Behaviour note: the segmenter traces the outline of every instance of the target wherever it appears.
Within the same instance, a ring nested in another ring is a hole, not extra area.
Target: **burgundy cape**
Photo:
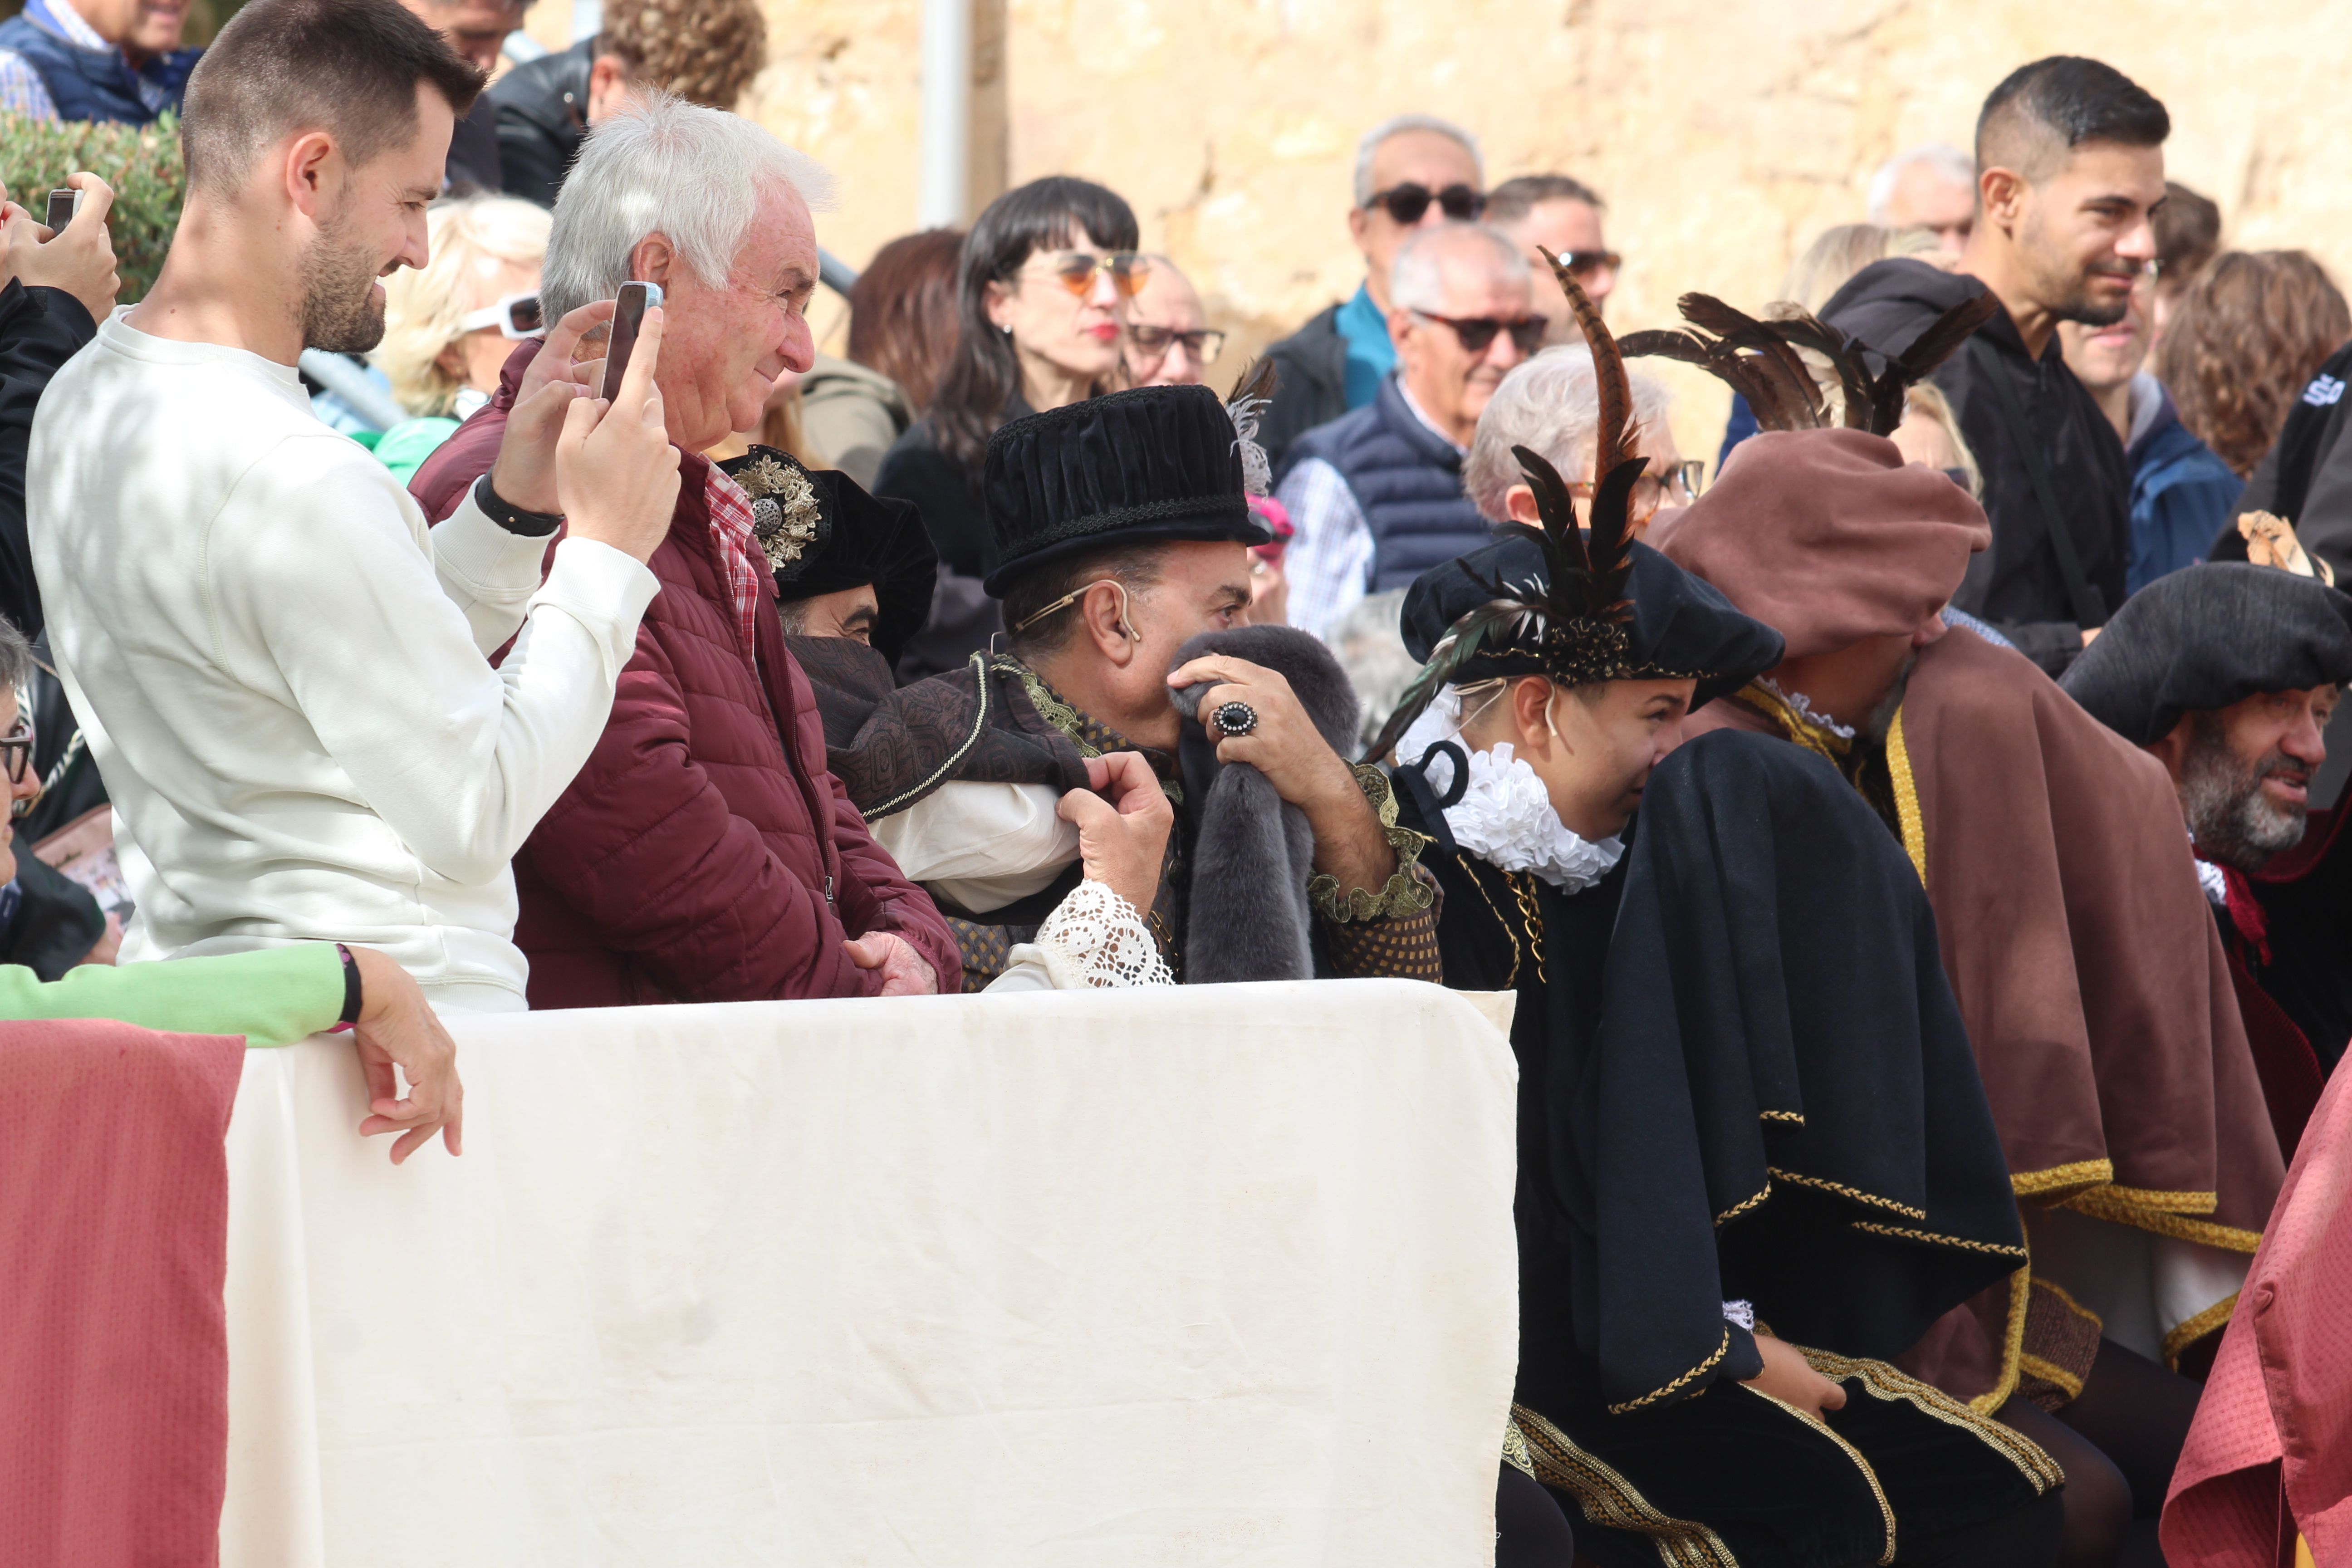
[[[514,864],[520,908],[515,940],[530,961],[529,999],[534,1008],[862,995],[878,992],[880,971],[857,968],[844,951],[846,938],[884,931],[901,936],[932,968],[943,991],[956,989],[962,963],[952,936],[927,893],[904,879],[829,770],[820,715],[808,680],[787,648],[770,580],[762,575],[752,649],[743,647],[706,503],[707,459],[686,454],[672,531],[647,563],[662,584],[646,612],[604,731],[580,774],[533,831]],[[421,468],[411,487],[436,521],[455,509],[468,485],[492,465],[513,394],[537,344],[526,344],[509,359],[499,393]]]
[[[242,1039],[156,1033],[107,1021],[0,1023],[0,1100],[10,1107],[8,1135],[0,1139],[0,1255],[9,1264],[0,1318],[0,1568],[77,1568],[134,1563],[213,1565],[226,1482],[227,1363],[225,1306],[228,1180],[223,1142],[246,1052]]]
[[[2352,1561],[2352,1336],[2346,1332],[2346,1303],[2352,1292],[2352,1090],[2342,1077],[2332,1079],[2305,1132],[2250,1271],[2239,1310],[2226,1331],[2174,1477],[2161,1525],[2162,1548],[2172,1568],[2286,1568],[2299,1531],[2320,1564]]]

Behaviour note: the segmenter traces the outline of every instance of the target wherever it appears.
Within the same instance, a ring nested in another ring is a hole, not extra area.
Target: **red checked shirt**
[[[754,537],[752,503],[747,493],[714,464],[706,468],[705,500],[736,615],[743,655],[748,664],[753,660],[756,643],[757,610],[762,595],[774,596],[774,584],[763,552]]]

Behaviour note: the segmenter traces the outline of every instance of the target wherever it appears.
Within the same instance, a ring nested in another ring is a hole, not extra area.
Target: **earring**
[[[1004,323],[1000,326],[1000,331],[1008,337],[1012,335],[1013,329],[1011,323]]]

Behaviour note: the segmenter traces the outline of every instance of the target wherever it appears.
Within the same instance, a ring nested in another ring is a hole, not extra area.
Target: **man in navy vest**
[[[1534,307],[1529,264],[1508,237],[1483,225],[1449,224],[1417,233],[1398,254],[1390,280],[1388,329],[1397,349],[1398,369],[1382,380],[1372,401],[1307,433],[1291,445],[1278,493],[1297,531],[1286,556],[1290,623],[1323,636],[1365,595],[1408,585],[1423,572],[1486,542],[1489,530],[1462,486],[1462,462],[1486,405],[1505,374],[1543,345],[1548,321]]]
[[[179,110],[187,78],[202,50],[179,47],[189,0],[28,0],[21,13],[0,25],[0,108],[35,120],[150,123],[165,110]]]

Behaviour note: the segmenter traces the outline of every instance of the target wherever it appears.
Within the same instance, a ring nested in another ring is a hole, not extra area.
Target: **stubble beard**
[[[2283,773],[2307,775],[2307,770],[2283,752],[2274,752],[2250,765],[2241,762],[2230,749],[2225,735],[2210,715],[2198,715],[2190,749],[2184,763],[2180,795],[2199,857],[2244,871],[2256,871],[2278,854],[2299,844],[2305,831],[2307,808],[2278,805],[2263,795],[2263,781]]]
[[[381,342],[385,331],[385,308],[373,292],[382,265],[368,248],[352,243],[342,222],[326,223],[304,255],[301,270],[303,341],[306,346],[331,353],[360,354],[373,350]]]

